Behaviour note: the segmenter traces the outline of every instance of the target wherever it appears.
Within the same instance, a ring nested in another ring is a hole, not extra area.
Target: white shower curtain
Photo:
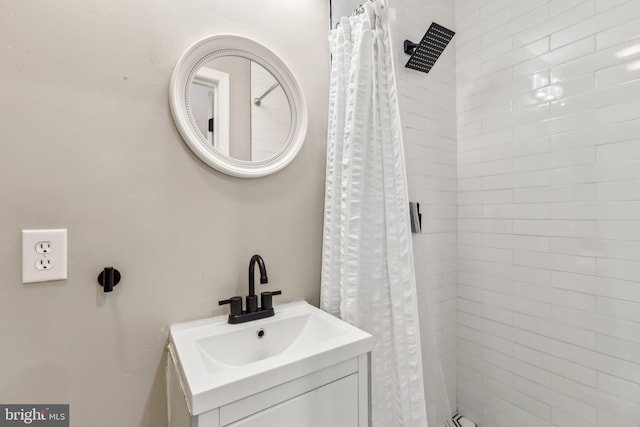
[[[427,427],[413,257],[409,218],[406,172],[385,2],[381,0],[366,1],[363,13],[342,20],[330,36],[332,59],[329,117],[321,297],[322,308],[374,335],[372,357],[372,423],[374,427]]]

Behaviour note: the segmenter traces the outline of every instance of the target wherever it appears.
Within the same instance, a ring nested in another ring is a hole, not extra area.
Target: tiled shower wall
[[[458,409],[483,427],[539,426],[544,427],[638,427],[640,418],[640,0],[456,0],[456,24],[458,139]]]
[[[417,281],[418,302],[421,324],[421,336],[426,400],[430,426],[439,427],[456,407],[456,285],[456,134],[455,47],[452,42],[429,74],[405,68],[409,56],[402,51],[402,43],[405,38],[419,43],[432,21],[453,29],[455,21],[454,4],[449,0],[390,0],[389,5],[396,13],[395,20],[391,20],[396,58],[395,62],[409,186],[410,200],[421,203],[423,234],[414,234],[413,242]]]

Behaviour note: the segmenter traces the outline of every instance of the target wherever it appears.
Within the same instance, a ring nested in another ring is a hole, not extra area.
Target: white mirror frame
[[[308,123],[307,105],[303,93],[294,76],[282,60],[274,53],[256,41],[236,35],[218,35],[205,38],[192,45],[180,58],[173,72],[170,83],[170,106],[174,121],[184,141],[198,157],[208,165],[220,171],[236,177],[255,178],[275,173],[289,164],[299,152],[304,142]],[[247,58],[257,63],[269,71],[280,84],[288,100],[291,112],[291,126],[286,140],[280,151],[269,159],[258,161],[247,161],[235,159],[213,148],[199,129],[191,111],[190,102],[190,87],[200,67],[213,59],[224,56],[234,56]]]

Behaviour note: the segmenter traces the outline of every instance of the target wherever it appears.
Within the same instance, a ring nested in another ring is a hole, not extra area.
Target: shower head
[[[411,55],[405,67],[428,73],[456,33],[433,22],[423,37],[419,44],[414,43],[408,40],[404,40],[404,49],[405,53]]]

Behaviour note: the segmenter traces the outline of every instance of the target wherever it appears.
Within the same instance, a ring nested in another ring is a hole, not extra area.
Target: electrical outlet
[[[22,230],[22,259],[23,283],[43,282],[67,279],[67,229],[47,229],[45,230]]]
[[[52,252],[53,250],[53,246],[51,242],[49,241],[41,241],[36,244],[35,249],[37,253],[43,254],[47,254]]]
[[[40,271],[53,269],[54,265],[54,262],[52,258],[48,257],[41,257],[43,258],[38,258],[35,265],[36,269]]]

